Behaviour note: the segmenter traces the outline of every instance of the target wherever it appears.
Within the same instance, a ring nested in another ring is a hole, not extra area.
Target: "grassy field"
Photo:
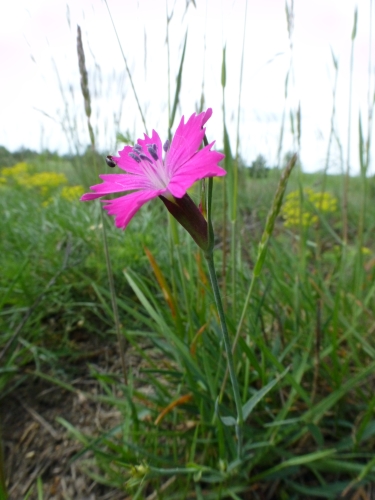
[[[348,242],[342,242],[342,177],[293,172],[281,212],[278,217],[263,270],[254,287],[235,354],[235,364],[243,402],[252,401],[244,429],[244,458],[237,460],[235,434],[218,415],[232,415],[234,399],[228,382],[217,407],[226,367],[217,316],[202,255],[181,227],[171,236],[167,214],[159,199],[145,207],[124,233],[114,228],[111,218],[104,218],[113,270],[122,333],[126,341],[126,359],[138,366],[128,366],[128,384],[124,385],[119,364],[98,370],[85,359],[76,332],[99,340],[100,345],[117,345],[103,250],[99,203],[79,203],[80,175],[66,159],[49,163],[35,161],[2,170],[1,217],[1,305],[2,401],[7,401],[32,379],[43,379],[75,393],[74,380],[85,362],[92,366],[88,375],[99,384],[95,394],[79,389],[84,397],[115,409],[120,417],[115,426],[94,435],[86,434],[61,417],[53,425],[63,425],[83,445],[76,457],[91,451],[84,468],[98,482],[128,492],[129,498],[145,498],[156,491],[160,498],[259,498],[274,491],[274,498],[334,498],[344,491],[351,495],[373,483],[374,412],[373,375],[375,366],[374,325],[374,264],[372,201],[372,179],[350,178]],[[240,170],[238,240],[235,252],[235,276],[229,238],[224,242],[223,201],[224,180],[214,181],[215,255],[231,338],[235,336],[256,259],[257,248],[280,176],[280,170],[271,170],[266,178],[252,180],[247,170]],[[330,211],[311,202],[306,188],[321,194],[323,184],[333,204]],[[287,224],[290,211],[299,214],[299,224]],[[34,483],[43,499],[43,474]],[[50,174],[37,184],[42,171]],[[292,200],[292,208],[285,211],[288,200]]]

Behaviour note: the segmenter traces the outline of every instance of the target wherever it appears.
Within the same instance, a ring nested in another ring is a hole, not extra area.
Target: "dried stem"
[[[119,316],[113,275],[110,257],[106,231],[102,209],[100,211],[102,233],[108,279],[110,291],[112,307],[119,346],[124,381],[127,386],[127,374],[125,360],[124,345]],[[77,48],[79,67],[81,78],[81,88],[85,105],[85,110],[92,149],[95,153],[95,137],[90,123],[91,107],[90,94],[88,84],[88,76],[85,62],[85,58],[81,34],[81,30],[79,26],[77,26]],[[96,154],[94,158],[96,170],[98,170],[96,163]]]

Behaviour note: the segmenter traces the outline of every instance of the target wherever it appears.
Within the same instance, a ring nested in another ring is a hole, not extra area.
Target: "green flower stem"
[[[243,422],[242,404],[239,389],[237,378],[235,372],[232,351],[228,332],[226,324],[225,316],[215,270],[214,264],[213,253],[209,254],[206,254],[206,258],[208,266],[210,278],[215,300],[217,309],[219,315],[221,326],[225,350],[227,355],[227,360],[228,368],[232,384],[237,413],[237,425],[238,429],[236,434],[242,428]],[[240,450],[242,447],[242,443],[238,442]]]
[[[213,231],[211,210],[212,194],[213,181],[210,177],[208,181],[207,206],[208,240],[208,248],[205,254],[216,305],[220,320],[224,344],[227,357],[227,363],[232,385],[237,414],[236,432],[238,441],[238,457],[242,457],[242,436],[243,418],[242,403],[239,390],[239,387],[235,371],[232,350],[223,307],[214,264],[213,252],[214,242],[214,235]]]

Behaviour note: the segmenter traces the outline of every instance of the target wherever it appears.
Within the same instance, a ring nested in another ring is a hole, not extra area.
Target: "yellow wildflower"
[[[21,162],[11,167],[7,167],[3,168],[1,172],[3,177],[10,178],[15,177],[29,173],[30,167],[27,163],[23,162]]]
[[[361,248],[362,254],[363,255],[371,255],[372,253],[371,249],[367,247],[363,247]]]
[[[74,186],[64,186],[61,192],[61,196],[62,198],[72,202],[77,200],[78,201],[85,191],[84,187],[80,185],[76,185]]]
[[[1,171],[3,181],[0,183],[5,183],[8,181],[12,183],[16,183],[21,185],[26,184],[29,178],[30,174],[30,165],[24,162],[20,162],[11,167],[4,167]]]
[[[49,172],[41,172],[33,175],[29,177],[28,182],[28,186],[33,187],[39,188],[45,193],[51,189],[53,189],[67,183],[67,179],[65,174],[61,173]]]
[[[281,212],[285,220],[284,225],[287,227],[299,226],[300,224],[304,227],[312,226],[318,222],[318,216],[316,215],[316,211],[327,213],[335,212],[337,209],[337,199],[332,194],[325,192],[323,193],[317,192],[310,188],[305,188],[303,191],[304,200],[301,200],[300,190],[297,190],[292,192],[287,195],[283,206]]]

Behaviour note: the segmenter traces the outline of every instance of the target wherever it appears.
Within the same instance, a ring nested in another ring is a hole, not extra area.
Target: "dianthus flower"
[[[215,141],[200,149],[205,132],[204,126],[213,113],[210,108],[205,112],[192,115],[185,124],[183,116],[171,142],[166,141],[163,147],[159,135],[153,129],[151,138],[144,134],[144,139],[139,139],[133,147],[127,146],[120,152],[118,157],[112,156],[107,157],[108,166],[117,166],[128,173],[122,174],[103,174],[99,176],[104,182],[89,188],[95,193],[88,193],[82,196],[81,201],[89,201],[109,194],[127,191],[133,192],[111,200],[104,200],[104,207],[110,215],[114,215],[116,227],[125,229],[136,212],[147,202],[156,197],[160,197],[168,209],[176,218],[190,233],[197,243],[203,248],[205,244],[206,222],[203,216],[186,192],[196,181],[207,177],[224,176],[227,172],[217,165],[224,155],[211,149]]]

